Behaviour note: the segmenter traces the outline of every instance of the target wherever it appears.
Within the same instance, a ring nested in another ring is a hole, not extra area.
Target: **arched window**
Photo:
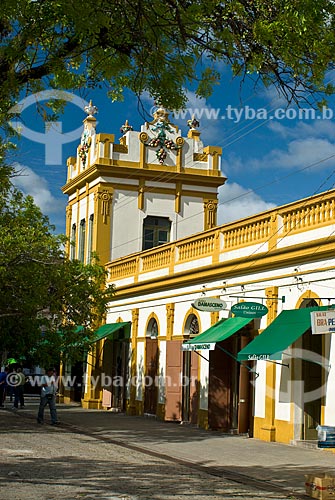
[[[316,307],[320,305],[316,302],[316,300],[312,298],[308,298],[303,300],[300,306],[300,308],[305,308]]]
[[[88,227],[88,239],[87,256],[86,263],[88,263],[88,265],[91,261],[93,245],[93,230],[94,216],[92,213],[89,218]]]
[[[78,259],[82,262],[84,262],[84,257],[86,233],[86,222],[83,218],[80,222],[79,232],[78,243]]]
[[[158,326],[157,322],[155,318],[152,318],[149,322],[147,329],[146,336],[147,337],[153,338],[157,338],[158,336]]]
[[[71,230],[70,245],[70,259],[73,260],[75,259],[76,249],[76,225],[75,222],[72,226]]]
[[[187,319],[186,321],[184,334],[186,335],[190,335],[190,337],[192,337],[196,336],[199,332],[199,325],[197,317],[193,314],[190,314]]]

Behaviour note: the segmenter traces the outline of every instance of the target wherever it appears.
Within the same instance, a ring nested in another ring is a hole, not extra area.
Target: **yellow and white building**
[[[221,148],[202,144],[196,121],[191,122],[187,137],[182,137],[163,108],[158,109],[153,120],[135,133],[126,121],[118,144],[112,134],[97,133],[93,106],[89,106],[81,142],[76,157],[68,159],[68,178],[63,190],[68,197],[67,233],[75,244],[69,251],[73,257],[88,262],[93,251],[99,254],[101,262],[107,266],[109,283],[116,285],[116,295],[109,308],[105,324],[100,328],[87,364],[85,392],[81,403],[88,408],[110,408],[134,414],[150,414],[166,420],[188,421],[203,427],[248,434],[268,441],[293,442],[315,439],[317,424],[334,426],[335,352],[334,334],[311,334],[311,311],[324,312],[334,303],[335,225],[335,189],[222,226],[216,226],[217,188],[225,182],[220,170]],[[231,312],[232,307],[243,301],[266,306],[268,311],[265,316],[241,318]],[[201,297],[211,302],[211,298],[220,299],[226,304],[221,310],[210,312],[195,309],[194,302]],[[117,384],[91,384],[92,375],[108,374]]]

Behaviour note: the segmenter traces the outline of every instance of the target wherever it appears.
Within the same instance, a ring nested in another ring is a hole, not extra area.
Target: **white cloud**
[[[294,126],[285,126],[283,122],[274,120],[268,123],[268,127],[272,133],[278,134],[285,139],[290,139],[312,137],[316,137],[333,139],[335,136],[335,123],[328,119],[318,120],[317,119],[309,121],[300,120],[294,123]]]
[[[236,183],[227,183],[219,188],[218,225],[222,224],[240,219],[274,208],[277,205],[265,201],[253,191],[247,189]]]
[[[41,210],[46,215],[59,213],[61,211],[63,213],[66,202],[53,196],[46,180],[42,177],[37,175],[33,170],[26,166],[18,164],[15,164],[15,170],[20,174],[16,177],[14,177],[13,182],[16,187],[22,191],[25,195],[29,195],[33,197],[35,203]]]
[[[275,149],[260,159],[254,159],[249,161],[247,165],[253,169],[269,169],[277,167],[284,168],[302,168],[318,164],[320,168],[327,168],[331,165],[330,161],[334,164],[335,162],[335,145],[326,139],[311,137],[306,139],[297,139],[288,143],[285,150]],[[333,160],[326,161],[325,160],[334,155]],[[305,172],[309,172],[307,168]]]

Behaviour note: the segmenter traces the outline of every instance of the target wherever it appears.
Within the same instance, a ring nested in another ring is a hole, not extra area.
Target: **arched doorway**
[[[211,429],[243,434],[248,433],[251,435],[253,426],[252,417],[252,407],[253,399],[250,369],[246,366],[241,365],[237,359],[237,353],[252,339],[255,328],[254,319],[223,341],[217,342],[214,350],[209,351],[208,418],[208,424]]]
[[[316,428],[321,422],[321,413],[322,399],[321,388],[323,384],[323,368],[321,364],[316,361],[321,358],[323,353],[323,335],[312,335],[310,328],[301,336],[301,347],[302,351],[300,371],[301,375],[301,390],[303,390],[303,419],[301,431],[301,439],[306,440],[317,440],[317,434]],[[317,307],[319,304],[313,299],[304,299],[300,307],[301,308]]]
[[[158,359],[159,355],[158,350],[158,324],[156,318],[151,318],[148,324],[146,335],[146,346],[145,351],[146,359],[145,382],[144,409],[144,413],[152,415],[156,415],[157,409],[157,397],[158,389],[157,385],[158,363]]]
[[[197,424],[198,418],[199,394],[198,366],[199,360],[198,355],[192,351],[183,351],[182,368],[182,420],[193,424]],[[198,319],[195,314],[190,314],[187,319],[185,325],[184,335],[189,337],[190,339],[196,336],[199,332],[199,324]]]

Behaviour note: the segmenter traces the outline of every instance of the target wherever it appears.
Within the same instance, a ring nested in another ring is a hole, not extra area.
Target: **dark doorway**
[[[126,387],[128,382],[129,350],[129,343],[126,341],[118,341],[110,339],[106,339],[104,343],[103,354],[103,366],[104,380],[102,380],[103,384],[105,406],[113,408],[124,412],[126,405]]]
[[[156,415],[157,410],[157,394],[158,390],[157,386],[158,360],[158,342],[157,338],[146,338],[146,365],[145,386],[144,413]]]
[[[317,357],[314,355],[322,356],[322,335],[312,335],[310,329],[302,336],[302,347],[303,351],[302,364],[302,375],[304,394],[304,411],[303,434],[303,440],[317,440],[317,433],[316,428],[321,422],[321,408],[322,400],[321,396],[322,378],[322,373],[323,369],[321,363],[308,360],[309,353],[312,353],[312,359]],[[304,359],[304,351],[306,351],[306,359]],[[315,396],[310,393],[315,390]]]
[[[198,368],[199,356],[195,352],[187,351],[183,351],[183,363],[182,408],[182,420],[194,424],[198,424],[199,387]]]
[[[71,368],[71,377],[73,381],[74,379],[73,392],[73,400],[76,402],[80,402],[83,396],[83,392],[84,386],[83,381],[84,365],[83,361],[77,361]]]
[[[217,344],[215,349],[209,352],[209,390],[208,419],[210,428],[220,430],[224,432],[241,433],[247,433],[250,429],[251,405],[252,404],[250,390],[250,374],[246,367],[242,367],[236,360],[237,353],[241,348],[241,339],[245,339],[242,330],[228,339]],[[223,352],[220,348],[224,348]]]

